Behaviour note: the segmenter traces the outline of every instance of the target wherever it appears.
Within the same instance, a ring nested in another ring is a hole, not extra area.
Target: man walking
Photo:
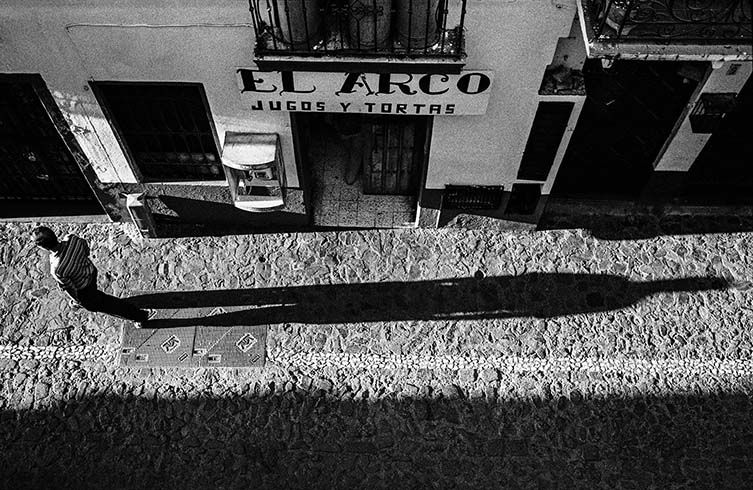
[[[33,230],[34,241],[36,245],[51,252],[49,256],[52,275],[63,289],[71,298],[73,303],[90,311],[101,312],[123,318],[135,322],[137,328],[141,328],[149,319],[149,313],[136,307],[124,300],[104,293],[97,289],[97,270],[89,258],[89,245],[85,240],[75,235],[67,235],[62,241],[58,240],[54,232],[49,228],[41,226]]]

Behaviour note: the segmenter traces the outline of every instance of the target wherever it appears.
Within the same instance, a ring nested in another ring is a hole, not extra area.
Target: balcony
[[[660,59],[713,60],[752,60],[753,28],[751,9],[751,0],[577,0],[583,31],[589,57],[596,58]]]
[[[465,59],[463,31],[467,0],[250,0],[250,10],[256,35],[255,60],[260,69],[293,69],[313,71],[330,71],[340,69],[351,71],[385,71],[459,73]]]

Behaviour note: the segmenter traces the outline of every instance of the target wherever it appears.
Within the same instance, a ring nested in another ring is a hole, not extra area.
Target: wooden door
[[[425,118],[415,117],[386,116],[374,120],[371,130],[369,145],[371,147],[370,158],[367,157],[364,172],[364,194],[413,195],[417,193],[423,159],[423,150],[426,128]]]

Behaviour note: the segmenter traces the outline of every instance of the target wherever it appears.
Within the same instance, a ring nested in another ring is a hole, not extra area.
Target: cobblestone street
[[[211,369],[123,368],[116,364],[123,321],[71,308],[50,276],[47,254],[33,247],[30,236],[34,223],[0,223],[0,489],[388,488],[429,489],[753,489],[753,233],[672,234],[633,239],[598,239],[586,230],[515,232],[441,230],[388,230],[142,240],[129,224],[49,224],[60,233],[73,232],[89,241],[103,290],[124,297],[148,290],[158,303],[160,292],[213,290],[193,297],[206,308],[214,296],[252,290],[258,297],[248,309],[221,317],[223,324],[268,324],[265,368]]]

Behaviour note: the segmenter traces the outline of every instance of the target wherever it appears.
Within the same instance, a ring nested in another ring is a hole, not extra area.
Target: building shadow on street
[[[659,293],[692,292],[730,288],[727,279],[711,277],[690,277],[652,281],[631,281],[622,276],[607,274],[547,273],[529,273],[513,276],[484,277],[478,272],[477,277],[401,282],[390,282],[216,290],[157,292],[133,296],[128,299],[142,308],[171,309],[210,307],[222,307],[224,311],[201,318],[180,318],[151,321],[151,328],[162,328],[194,325],[223,326],[294,322],[307,323],[344,323],[357,322],[528,317],[548,318],[566,315],[614,310],[627,307],[648,296]]]
[[[465,396],[390,397],[371,403],[356,397],[350,392],[334,395],[317,390],[254,384],[238,390],[238,394],[177,399],[172,389],[158,397],[143,395],[69,397],[42,409],[1,410],[0,488],[9,489],[220,489],[358,489],[362,488],[419,489],[435,488],[504,489],[746,489],[753,483],[753,431],[751,398],[744,393],[586,398],[575,389],[564,396],[532,393],[529,399],[504,399],[491,392],[473,399]]]
[[[538,225],[536,230],[585,229],[595,238],[607,240],[626,240],[647,239],[660,236],[675,235],[733,233],[753,232],[753,207],[748,206],[741,210],[730,208],[723,214],[698,211],[694,212],[688,211],[684,214],[663,214],[660,206],[654,210],[633,211],[626,213],[617,206],[610,210],[608,205],[594,205],[590,208],[584,205],[579,213],[562,211],[556,207],[549,213],[545,213]]]
[[[159,238],[195,237],[277,233],[296,232],[309,229],[307,217],[302,205],[296,212],[280,211],[275,212],[273,221],[266,213],[253,213],[239,209],[228,203],[214,202],[210,200],[161,195],[158,199],[152,199],[153,212],[157,225],[157,234]]]

